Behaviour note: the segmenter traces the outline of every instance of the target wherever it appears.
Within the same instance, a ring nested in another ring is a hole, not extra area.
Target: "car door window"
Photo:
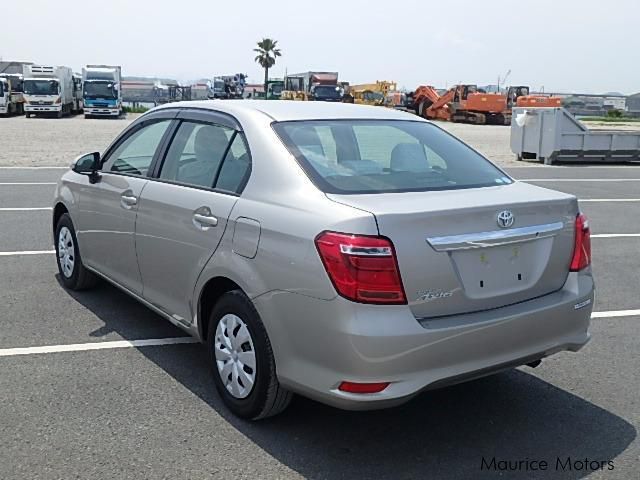
[[[165,133],[172,120],[162,120],[143,127],[132,134],[119,144],[106,160],[103,167],[103,171],[108,171],[135,175],[146,176],[149,170],[151,163]]]
[[[245,184],[250,172],[251,163],[249,153],[246,146],[246,141],[242,133],[236,133],[231,146],[225,158],[214,188],[235,193],[240,193]]]
[[[212,188],[226,151],[235,131],[224,126],[183,121],[179,127],[168,151],[160,172],[160,179],[168,180],[195,186]]]

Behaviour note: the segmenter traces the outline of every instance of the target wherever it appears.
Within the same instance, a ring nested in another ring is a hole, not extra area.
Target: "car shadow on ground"
[[[196,344],[165,347],[144,347],[139,351],[206,403],[258,446],[276,459],[307,478],[388,478],[392,479],[429,478],[449,479],[506,477],[511,478],[556,478],[579,479],[594,473],[590,466],[584,468],[584,461],[599,462],[613,461],[636,438],[637,432],[631,424],[613,413],[542,380],[525,370],[514,370],[471,382],[425,393],[403,406],[385,410],[365,412],[342,411],[296,396],[289,409],[279,416],[258,422],[238,420],[225,407],[216,393],[204,347]],[[177,336],[181,332],[113,287],[102,283],[96,292],[67,292],[105,322],[104,332],[117,332],[125,339],[136,338],[141,327],[132,324],[163,322],[167,325],[166,336]],[[490,467],[493,457],[498,461],[547,461],[548,470],[527,471],[525,464],[517,471],[483,470],[483,458]]]

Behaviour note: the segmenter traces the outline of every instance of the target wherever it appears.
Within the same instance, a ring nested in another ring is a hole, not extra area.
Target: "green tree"
[[[267,94],[268,74],[269,69],[276,64],[276,58],[282,55],[280,50],[277,46],[277,41],[269,38],[264,38],[257,43],[257,47],[253,51],[258,53],[254,60],[263,67],[265,72],[264,77],[264,81],[265,99]]]

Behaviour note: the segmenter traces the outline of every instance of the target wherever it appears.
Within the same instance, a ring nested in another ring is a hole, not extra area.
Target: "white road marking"
[[[517,179],[524,182],[640,182],[640,178],[529,178],[525,179]]]
[[[18,211],[49,211],[53,209],[52,207],[2,207],[1,209],[0,207],[0,212],[4,212],[9,211],[7,212]]]
[[[108,349],[156,346],[199,343],[194,337],[175,337],[173,338],[168,338],[152,339],[111,341],[61,345],[42,346],[0,349],[0,357],[26,355],[48,353],[71,352]]]
[[[65,169],[67,170],[71,167],[65,166],[0,166],[0,169],[23,170],[22,169],[28,170],[32,170],[43,169],[43,170],[50,169]]]
[[[640,308],[635,310],[619,310],[615,311],[593,312],[590,318],[610,318],[623,317],[636,316],[640,316]]]
[[[56,185],[56,182],[0,182],[0,186],[35,186],[52,185]]]
[[[579,199],[579,202],[584,203],[597,203],[602,202],[600,203],[611,202],[640,202],[640,198],[622,198],[618,199]]]
[[[633,234],[593,234],[592,233],[591,238],[622,238],[629,237],[631,238],[640,237],[640,233],[635,233]]]
[[[0,256],[13,256],[34,255],[45,255],[55,254],[55,250],[42,250],[40,251],[10,251],[0,252]]]

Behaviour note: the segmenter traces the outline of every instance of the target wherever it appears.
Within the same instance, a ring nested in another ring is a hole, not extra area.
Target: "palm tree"
[[[276,57],[282,56],[280,49],[277,48],[277,41],[269,38],[264,38],[259,42],[257,43],[257,47],[253,50],[259,54],[255,57],[255,61],[261,65],[265,69],[264,82],[265,98],[267,93],[268,75],[269,68],[273,67],[276,61]]]

